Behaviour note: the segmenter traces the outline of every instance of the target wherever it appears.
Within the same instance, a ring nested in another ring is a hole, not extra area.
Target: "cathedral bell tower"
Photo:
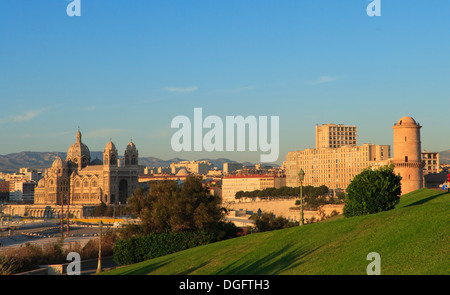
[[[137,149],[135,145],[131,140],[129,144],[128,144],[124,153],[125,162],[125,166],[129,166],[131,165],[133,166],[138,165],[138,153]]]
[[[107,144],[103,152],[103,165],[112,166],[117,166],[118,154],[117,150],[114,143],[110,140]]]

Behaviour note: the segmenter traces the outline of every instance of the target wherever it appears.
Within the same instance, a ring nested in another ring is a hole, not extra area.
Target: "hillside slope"
[[[103,274],[126,275],[159,274],[205,274],[209,275],[232,274],[250,275],[255,274],[280,275],[303,274],[366,274],[366,268],[370,262],[365,259],[369,252],[378,252],[381,257],[381,274],[450,274],[450,228],[450,193],[423,189],[402,197],[400,204],[393,210],[376,214],[349,218],[341,218],[299,227],[250,235],[195,248],[135,264],[118,268]]]

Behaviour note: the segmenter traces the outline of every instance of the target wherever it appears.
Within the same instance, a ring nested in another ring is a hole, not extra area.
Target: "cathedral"
[[[71,216],[80,217],[89,215],[89,211],[103,202],[108,205],[115,204],[126,204],[127,199],[139,185],[138,174],[143,173],[144,167],[138,164],[138,151],[132,140],[126,147],[123,157],[119,158],[118,152],[114,143],[110,139],[103,152],[103,161],[99,159],[91,160],[89,148],[82,141],[82,134],[78,130],[75,141],[68,149],[66,159],[56,158],[51,167],[45,170],[44,177],[39,181],[35,191],[34,205],[29,205],[26,210],[28,216],[43,217],[54,217],[60,215],[62,204],[64,204],[64,215],[68,204]]]

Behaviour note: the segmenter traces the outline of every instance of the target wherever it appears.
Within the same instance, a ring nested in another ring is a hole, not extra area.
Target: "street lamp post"
[[[257,212],[258,218],[258,232],[262,231],[261,230],[261,221],[260,223],[261,219],[262,212],[260,208],[259,208]]]
[[[302,190],[305,173],[301,167],[299,172],[298,172],[300,183],[300,225],[304,225],[303,205],[303,195]]]
[[[63,225],[64,227],[63,222],[63,215],[64,211],[63,207],[64,203],[64,195],[61,194],[61,215],[60,217],[61,221],[60,219],[61,227],[61,238],[62,240],[64,238]]]
[[[69,231],[70,227],[69,222],[69,207],[70,195],[69,198],[66,194],[67,202],[67,216],[66,214],[67,222],[67,237],[69,237]]]
[[[101,258],[102,238],[102,226],[103,224],[101,220],[99,222],[100,237],[99,235],[99,249],[98,260],[97,273],[100,273],[102,271]]]

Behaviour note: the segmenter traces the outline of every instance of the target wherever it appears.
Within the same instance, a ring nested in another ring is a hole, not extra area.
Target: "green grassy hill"
[[[281,230],[250,235],[195,248],[120,268],[104,273],[114,275],[173,274],[213,275],[232,274],[250,275],[255,274],[277,275],[318,274],[366,274],[366,267],[371,262],[366,260],[367,253],[378,252],[381,257],[381,274],[450,274],[450,193],[424,189],[403,196],[394,210],[371,215],[348,218],[342,217],[309,225]]]

